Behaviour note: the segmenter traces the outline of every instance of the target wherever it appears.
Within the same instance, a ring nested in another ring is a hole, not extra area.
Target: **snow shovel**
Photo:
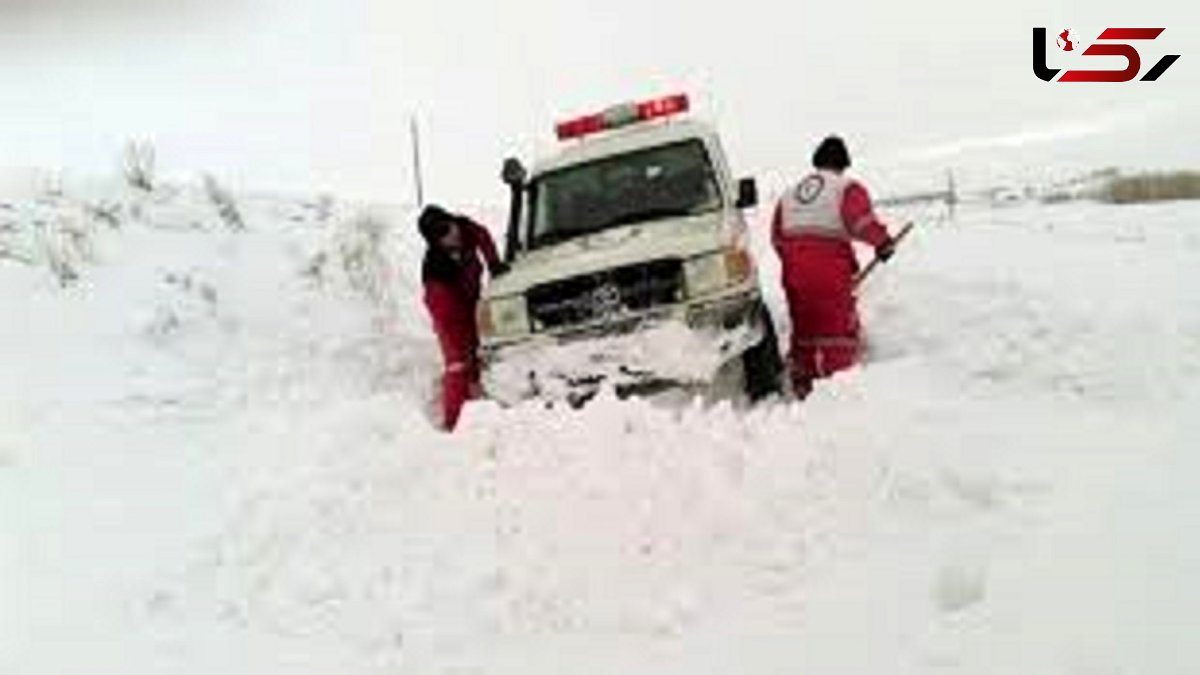
[[[882,260],[876,257],[864,268],[857,274],[854,280],[854,285],[856,288],[861,285],[868,276],[881,264]],[[913,223],[909,222],[899,231],[893,239],[894,245],[896,248],[914,227]]]

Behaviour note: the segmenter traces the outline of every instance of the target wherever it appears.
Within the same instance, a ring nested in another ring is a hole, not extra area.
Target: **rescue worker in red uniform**
[[[895,242],[885,226],[874,213],[866,187],[843,174],[851,164],[847,147],[841,138],[832,135],[820,143],[812,158],[814,169],[781,197],[774,213],[772,224],[772,243],[782,262],[782,279],[792,325],[789,358],[794,393],[802,399],[811,392],[813,381],[851,367],[858,361],[861,350],[860,326],[854,291],[854,280],[859,267],[851,242],[858,241],[871,245],[880,261],[886,261],[894,253]]]
[[[429,205],[419,216],[418,227],[427,244],[422,269],[425,304],[430,314],[443,359],[441,408],[443,429],[454,430],[465,402],[479,394],[480,368],[477,355],[479,343],[476,309],[480,295],[482,272],[485,264],[493,277],[505,272],[508,266],[499,259],[495,244],[489,232],[482,226],[466,217],[450,213],[437,205]]]

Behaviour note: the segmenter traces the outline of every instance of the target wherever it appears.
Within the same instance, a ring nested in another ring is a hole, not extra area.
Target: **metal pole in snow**
[[[424,207],[424,192],[420,148],[419,131],[415,114],[410,119],[410,138],[411,136],[413,170],[417,207]]]
[[[958,198],[953,170],[948,168],[947,173],[947,202],[949,217],[953,219],[956,207],[958,203]]]

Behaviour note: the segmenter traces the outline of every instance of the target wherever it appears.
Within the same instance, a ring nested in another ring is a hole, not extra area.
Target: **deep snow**
[[[229,232],[199,192],[185,187],[150,196],[67,188],[64,196],[15,199],[0,214],[0,244],[40,262],[48,250],[78,271],[78,282],[62,288],[45,264],[0,263],[0,593],[0,672],[26,675],[73,673],[865,673],[1200,673],[1193,608],[1200,605],[1200,545],[1190,533],[1200,513],[1192,439],[1200,430],[1200,287],[1188,277],[1200,263],[1199,204],[970,207],[948,222],[920,213],[926,225],[863,290],[871,361],[823,387],[805,404],[771,403],[745,412],[724,404],[622,401],[605,394],[582,411],[473,403],[455,437],[434,432],[428,418],[437,358],[415,292],[416,246],[402,211],[367,214],[339,203],[245,199],[248,232]],[[89,214],[97,196],[124,205],[117,229]],[[770,257],[764,282],[778,304]]]

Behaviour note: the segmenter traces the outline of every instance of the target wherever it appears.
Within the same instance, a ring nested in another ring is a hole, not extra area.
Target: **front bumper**
[[[735,330],[744,323],[756,321],[763,304],[757,288],[752,285],[744,285],[692,301],[658,306],[638,312],[629,312],[616,316],[561,328],[509,337],[484,337],[482,348],[484,354],[496,354],[519,346],[531,344],[557,344],[631,333],[671,321],[679,321],[696,330]]]
[[[492,341],[483,348],[484,385],[490,397],[506,402],[530,398],[570,398],[608,386],[623,391],[638,391],[671,385],[708,382],[723,364],[758,343],[763,335],[765,308],[756,289],[737,289],[698,301],[661,306],[651,310],[508,341]]]

